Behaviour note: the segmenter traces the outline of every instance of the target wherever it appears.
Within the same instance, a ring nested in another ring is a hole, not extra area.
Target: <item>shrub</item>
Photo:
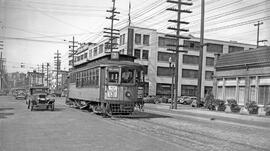
[[[226,107],[225,105],[225,101],[217,99],[215,101],[215,106],[217,106],[217,110],[220,111],[225,111]]]
[[[232,99],[228,99],[227,101],[229,106],[230,106],[231,111],[235,113],[240,111],[241,108],[239,107],[236,100]]]
[[[265,108],[266,116],[270,116],[270,101]]]
[[[250,114],[258,114],[258,110],[259,108],[256,102],[254,101],[250,102],[248,102],[247,101],[246,106]]]

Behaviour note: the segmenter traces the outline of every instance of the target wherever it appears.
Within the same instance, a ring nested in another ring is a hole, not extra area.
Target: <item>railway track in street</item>
[[[244,125],[236,125],[228,123],[222,123],[218,121],[212,121],[198,118],[194,117],[193,119],[188,116],[182,115],[172,112],[165,112],[158,110],[147,109],[145,112],[140,112],[138,110],[135,114],[127,116],[116,116],[109,118],[104,118],[101,116],[91,113],[91,115],[109,124],[120,126],[131,131],[135,133],[139,133],[146,136],[150,136],[155,139],[168,143],[172,145],[178,146],[187,150],[191,150],[206,151],[210,150],[225,151],[230,150],[241,151],[245,150],[264,151],[269,151],[269,148],[267,146],[263,146],[263,141],[260,145],[260,140],[256,139],[256,135],[254,133],[255,138],[251,138],[252,134],[248,134],[248,131],[252,132],[253,127],[244,127]],[[263,131],[257,135],[264,133]],[[73,109],[79,111],[81,110]],[[86,113],[88,111],[83,111]],[[260,129],[264,131],[264,129]]]
[[[193,150],[201,150],[199,151],[208,150],[235,150],[235,151],[250,150],[259,151],[257,150],[266,151],[270,149],[254,144],[250,144],[248,141],[244,142],[235,138],[233,139],[229,136],[222,137],[222,130],[217,136],[213,133],[208,131],[203,131],[200,127],[199,130],[194,130],[195,127],[188,129],[187,127],[190,125],[183,125],[183,119],[175,114],[168,114],[172,116],[157,118],[144,118],[146,117],[138,118],[140,117],[132,118],[117,118],[113,120],[114,123],[131,129],[138,132],[145,134],[150,135],[156,138],[161,139],[166,142],[172,143],[176,145],[183,146],[188,149]],[[212,129],[216,132],[221,130],[216,130]],[[152,114],[158,112],[151,112]],[[211,127],[214,126],[210,123]],[[165,113],[164,115],[169,115]]]

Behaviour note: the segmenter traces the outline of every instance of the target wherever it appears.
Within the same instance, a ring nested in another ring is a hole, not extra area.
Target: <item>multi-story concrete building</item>
[[[122,54],[131,55],[137,57],[136,62],[145,66],[145,72],[146,76],[145,80],[146,84],[146,95],[170,95],[171,89],[172,78],[169,66],[169,57],[173,62],[176,60],[174,52],[167,51],[167,44],[172,44],[176,42],[175,40],[165,37],[165,33],[159,33],[154,29],[135,27],[128,26],[120,30],[120,36],[118,40],[118,51]],[[178,95],[196,96],[197,92],[199,57],[200,43],[198,38],[190,36],[192,38],[188,40],[181,40],[181,43],[186,46],[187,53],[180,53],[179,59],[178,76],[179,80],[178,87]],[[255,48],[255,45],[245,44],[232,41],[225,41],[205,39],[206,46],[204,47],[203,64],[202,69],[203,73],[202,78],[202,91],[201,96],[204,97],[204,95],[208,90],[212,90],[213,86],[212,78],[214,71],[214,53],[229,53],[239,51],[243,51]],[[76,65],[103,55],[109,50],[106,47],[106,40],[105,40],[98,43],[79,48],[81,49],[76,55],[75,65]]]

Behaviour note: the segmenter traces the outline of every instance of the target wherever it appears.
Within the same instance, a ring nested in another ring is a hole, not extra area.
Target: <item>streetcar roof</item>
[[[119,60],[117,60],[111,59],[110,54],[106,54],[108,55],[105,55],[96,59],[86,62],[82,64],[78,65],[75,66],[75,70],[84,70],[85,68],[94,67],[102,67],[113,66],[117,66],[121,67],[125,66],[137,68],[142,68],[142,65],[134,62],[134,59],[136,59],[136,57],[127,55],[120,54],[119,56]]]

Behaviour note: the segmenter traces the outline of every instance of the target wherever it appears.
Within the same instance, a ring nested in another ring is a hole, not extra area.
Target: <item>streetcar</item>
[[[135,57],[126,55],[117,54],[115,59],[112,54],[106,54],[103,56],[89,61],[79,65],[74,66],[74,67],[69,74],[68,92],[67,96],[66,103],[74,107],[82,109],[88,109],[96,113],[102,113],[100,114],[111,116],[116,114],[119,115],[125,115],[132,114],[136,105],[143,106],[144,86],[144,79],[143,66],[139,64],[134,62]]]

